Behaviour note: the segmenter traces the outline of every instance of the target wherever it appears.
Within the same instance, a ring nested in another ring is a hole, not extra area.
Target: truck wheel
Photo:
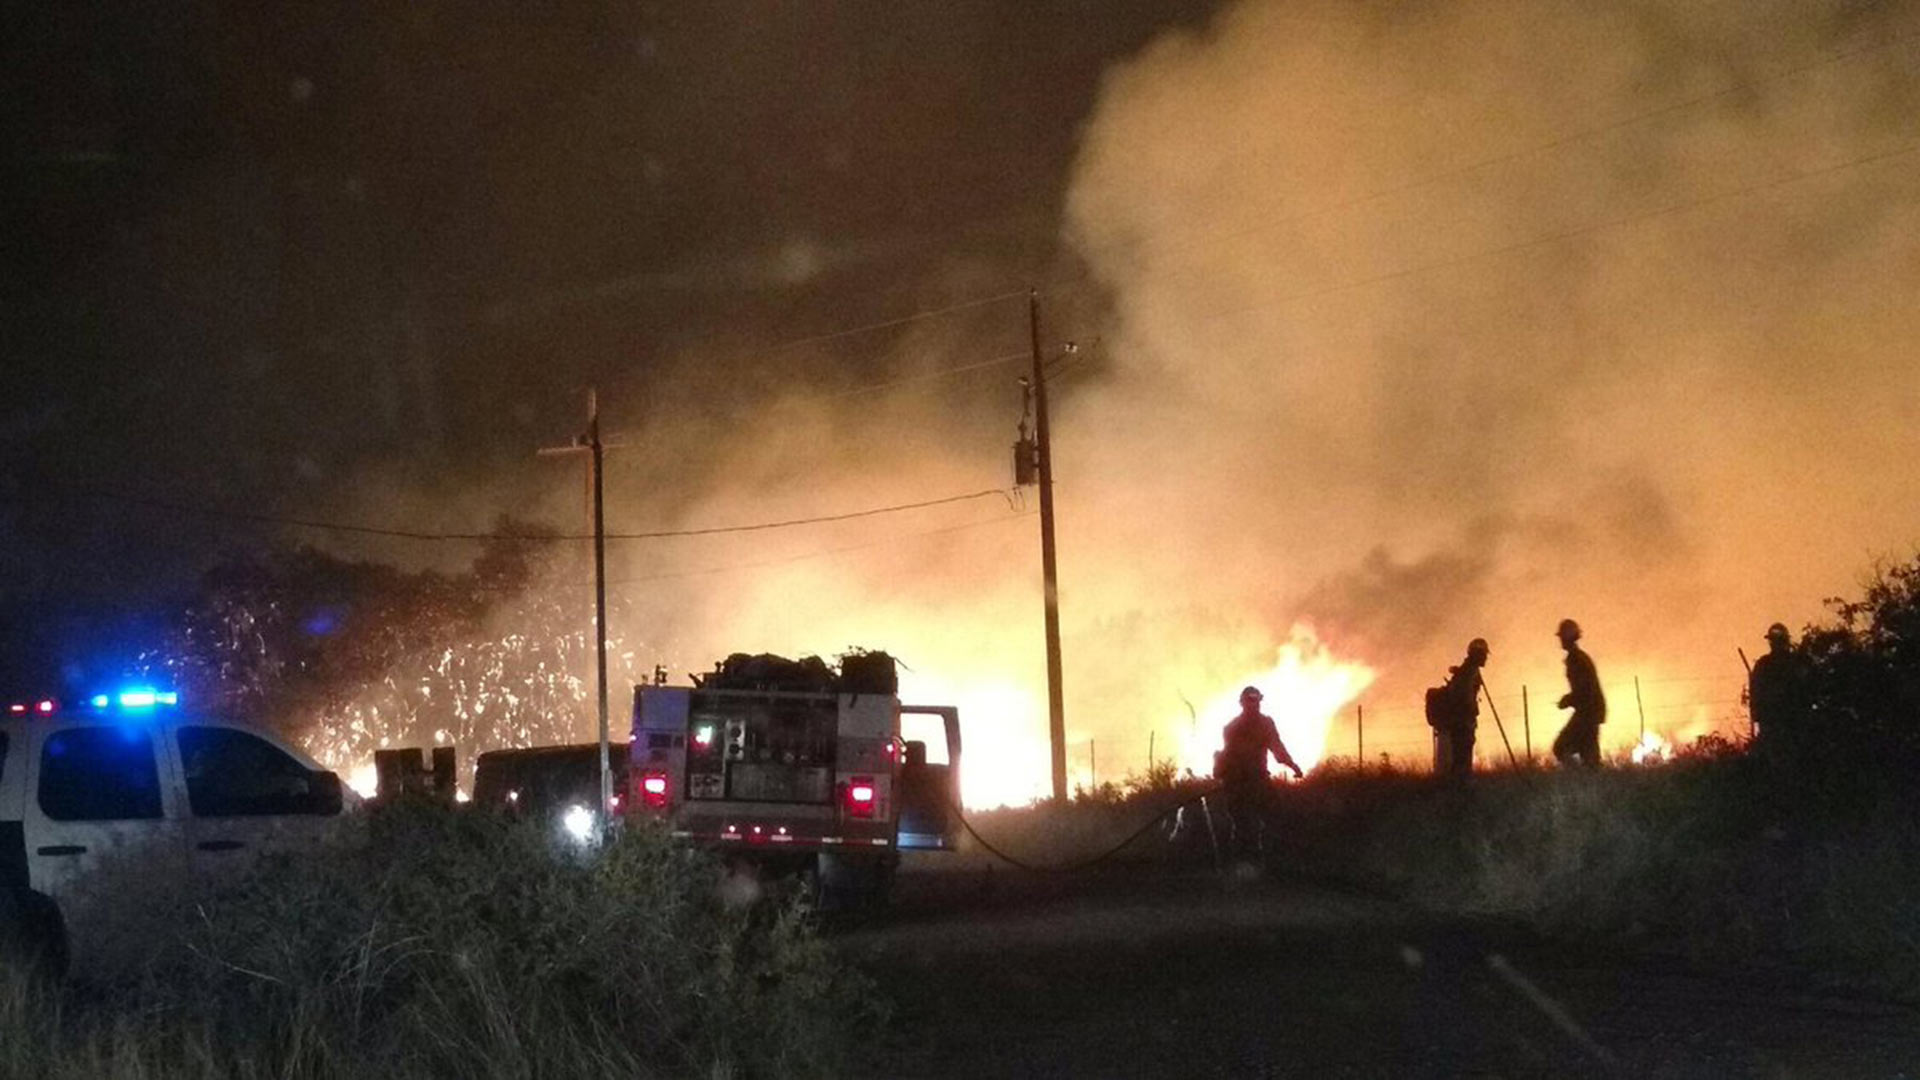
[[[66,974],[69,958],[68,943],[63,919],[52,901],[38,893],[17,890],[0,892],[0,966],[27,972],[31,977],[58,980]]]

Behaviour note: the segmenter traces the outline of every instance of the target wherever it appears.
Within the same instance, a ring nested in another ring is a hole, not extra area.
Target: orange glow
[[[1303,770],[1312,770],[1325,756],[1328,732],[1336,715],[1354,700],[1373,682],[1376,673],[1364,663],[1337,659],[1308,626],[1295,625],[1287,642],[1279,646],[1273,667],[1215,685],[1195,716],[1172,726],[1185,732],[1175,765],[1203,777],[1211,774],[1214,753],[1221,747],[1221,729],[1239,710],[1238,698],[1243,686],[1253,685],[1263,692],[1262,711],[1274,719],[1284,743]]]
[[[1670,759],[1674,748],[1667,739],[1655,732],[1650,731],[1645,733],[1631,751],[1631,760],[1636,764],[1657,764]]]
[[[901,672],[901,700],[911,704],[950,704],[958,708],[962,726],[961,800],[969,809],[1026,804],[1050,794],[1050,751],[1045,734],[1046,712],[1042,697],[1043,691],[1006,682],[954,683],[931,673]]]
[[[352,768],[345,780],[348,787],[364,798],[372,798],[377,794],[378,780],[376,768],[373,762],[368,761]]]

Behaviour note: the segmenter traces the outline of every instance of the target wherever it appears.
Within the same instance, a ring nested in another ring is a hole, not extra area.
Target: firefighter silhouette
[[[1559,699],[1558,707],[1572,710],[1572,716],[1554,741],[1553,754],[1564,767],[1576,764],[1589,768],[1600,767],[1599,728],[1606,720],[1606,700],[1598,679],[1594,662],[1578,644],[1583,634],[1580,626],[1573,619],[1563,619],[1557,629],[1557,636],[1566,653],[1565,664],[1569,691]]]
[[[1268,753],[1301,779],[1304,774],[1281,740],[1274,720],[1259,710],[1263,696],[1257,687],[1247,686],[1240,695],[1241,712],[1223,727],[1223,748],[1215,756],[1215,775],[1223,784],[1222,799],[1231,824],[1230,848],[1243,852],[1265,850],[1266,819],[1271,807],[1272,787],[1269,780]]]
[[[1475,638],[1469,644],[1463,661],[1451,670],[1442,690],[1445,703],[1445,727],[1437,729],[1438,736],[1446,741],[1446,774],[1458,778],[1468,777],[1472,774],[1483,669],[1488,661],[1490,648],[1485,638]]]
[[[1765,634],[1770,650],[1753,664],[1749,680],[1748,701],[1758,743],[1771,752],[1792,754],[1807,732],[1809,666],[1804,656],[1793,650],[1789,632],[1784,624],[1774,622]]]

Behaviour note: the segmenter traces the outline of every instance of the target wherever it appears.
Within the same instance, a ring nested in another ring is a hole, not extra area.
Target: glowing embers
[[[297,741],[324,766],[344,774],[355,773],[377,750],[425,742],[459,747],[463,760],[493,750],[580,742],[590,729],[595,676],[592,624],[582,627],[564,602],[566,591],[534,588],[506,600],[488,622],[513,629],[497,636],[462,636],[449,627],[447,635],[427,635],[431,642],[396,655],[357,689],[345,689],[335,702],[310,715]],[[641,677],[620,634],[609,637],[610,683],[637,683]]]

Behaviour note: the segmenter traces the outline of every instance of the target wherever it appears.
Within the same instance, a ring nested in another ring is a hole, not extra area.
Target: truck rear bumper
[[[697,844],[728,849],[763,849],[796,852],[824,852],[869,851],[894,848],[894,841],[886,837],[852,837],[832,835],[805,835],[764,828],[756,830],[750,827],[746,829],[672,829],[671,834],[674,838]]]

